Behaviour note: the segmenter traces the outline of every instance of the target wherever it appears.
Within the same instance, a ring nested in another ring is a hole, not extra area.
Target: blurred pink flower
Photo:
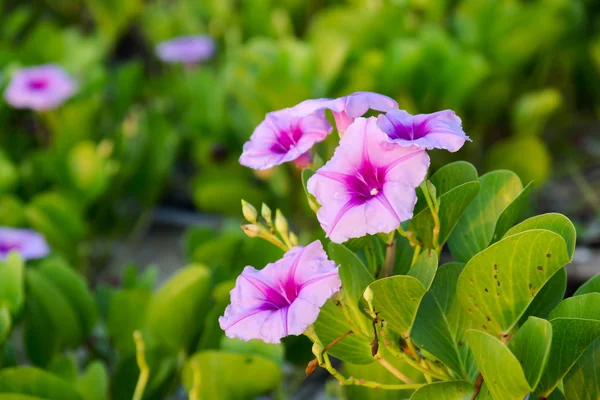
[[[39,111],[48,110],[56,108],[68,99],[73,96],[77,89],[77,84],[60,66],[49,64],[40,66],[21,69],[14,74],[9,84],[4,93],[5,100],[12,106],[16,108],[27,108]]]
[[[327,300],[341,288],[341,281],[335,263],[329,260],[320,242],[316,241],[305,247],[293,247],[278,261],[267,266],[260,271],[248,266],[237,279],[235,288],[231,291],[231,303],[226,309],[224,315],[218,321],[228,337],[237,338],[244,340],[260,339],[268,343],[279,343],[281,338],[290,335],[300,335],[317,319],[320,309]]]
[[[4,260],[10,251],[17,251],[22,257],[24,259],[33,259],[42,258],[48,255],[50,251],[49,247],[43,236],[37,232],[30,230],[4,227],[0,227],[0,260]]]
[[[306,100],[291,108],[291,112],[296,115],[306,115],[318,110],[330,109],[333,113],[338,131],[344,132],[355,118],[363,116],[369,109],[385,112],[399,108],[397,102],[386,96],[377,93],[369,92],[356,92],[352,94],[335,99],[326,98]]]
[[[191,36],[182,36],[166,41],[159,43],[156,48],[156,55],[163,61],[173,63],[195,64],[210,59],[214,54],[216,47],[214,40],[209,35],[195,35]]]
[[[376,117],[358,118],[348,128],[332,158],[308,180],[307,188],[321,206],[317,214],[318,219],[326,234],[332,241],[340,243],[352,238],[361,237],[367,234],[386,233],[395,230],[402,222],[411,218],[417,198],[415,188],[424,180],[429,164],[429,158],[425,151],[416,147],[402,147],[389,142],[387,135],[378,128]]]
[[[394,110],[384,114],[379,115],[377,123],[378,127],[387,134],[392,142],[405,146],[416,146],[420,148],[429,150],[434,148],[445,149],[451,152],[457,152],[469,138],[462,129],[462,123],[460,118],[451,110],[446,110],[437,112],[430,114],[419,114],[414,116],[403,110]]]
[[[249,141],[244,144],[243,151],[239,161],[243,165],[255,169],[267,169],[280,164],[298,159],[306,153],[315,143],[323,141],[333,129],[325,116],[324,111],[318,111],[302,116],[293,116],[288,109],[268,113],[265,120],[259,124],[253,133]]]

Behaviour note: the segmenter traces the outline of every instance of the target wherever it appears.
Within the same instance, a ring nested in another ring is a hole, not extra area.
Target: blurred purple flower
[[[249,141],[244,144],[243,151],[239,161],[243,165],[255,169],[267,169],[280,164],[298,159],[306,153],[315,143],[323,141],[333,129],[325,116],[325,112],[321,110],[302,116],[293,116],[288,108],[267,114],[266,118],[255,129]]]
[[[348,128],[332,158],[308,180],[307,188],[321,206],[317,214],[318,219],[326,234],[332,241],[340,243],[352,238],[361,237],[367,234],[385,233],[393,231],[404,221],[412,217],[413,211],[417,199],[415,188],[424,180],[429,164],[429,158],[425,151],[416,147],[402,147],[389,142],[388,137],[378,128],[376,117],[366,118],[358,118]]]
[[[338,131],[343,133],[356,118],[362,116],[370,109],[385,112],[399,108],[397,102],[386,96],[377,93],[369,92],[356,92],[352,94],[335,99],[331,99],[327,98],[306,100],[291,108],[291,112],[296,115],[306,115],[319,110],[330,109],[333,113]]]
[[[182,36],[166,41],[159,43],[156,47],[156,55],[163,61],[173,63],[195,64],[212,58],[216,48],[214,40],[209,35],[194,35],[192,36]]]
[[[54,109],[73,96],[77,89],[77,83],[59,66],[51,64],[21,69],[15,73],[4,93],[5,100],[12,106],[16,108],[27,108],[39,111]]]
[[[16,251],[26,260],[31,259],[42,258],[48,255],[50,251],[49,247],[43,236],[37,232],[30,230],[4,227],[0,227],[0,259],[4,260],[10,251]]]
[[[329,261],[320,242],[316,241],[305,247],[294,247],[287,252],[282,259],[265,267],[261,271],[248,266],[237,279],[235,288],[231,291],[231,304],[227,307],[223,316],[219,318],[220,325],[228,337],[235,337],[243,340],[260,339],[268,343],[279,343],[281,338],[290,335],[300,335],[316,320],[322,306],[341,286],[338,269],[333,261]]]
[[[387,134],[392,142],[405,146],[416,146],[420,148],[429,150],[434,148],[445,149],[451,152],[457,152],[469,138],[462,129],[462,123],[460,118],[451,110],[446,110],[437,112],[430,114],[419,114],[414,116],[403,110],[394,110],[384,114],[379,115],[377,123],[378,127]]]

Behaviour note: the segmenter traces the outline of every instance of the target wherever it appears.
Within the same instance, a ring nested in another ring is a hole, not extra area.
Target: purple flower
[[[77,84],[60,66],[50,64],[40,66],[21,69],[15,73],[4,93],[5,100],[12,106],[16,108],[28,108],[39,111],[54,109],[73,96],[77,89]]]
[[[377,93],[369,92],[356,92],[347,96],[334,99],[327,98],[306,100],[291,108],[292,113],[296,115],[306,115],[319,110],[330,109],[333,113],[338,131],[343,133],[356,118],[362,116],[370,109],[385,112],[399,108],[397,102],[386,96]]]
[[[197,35],[193,36],[183,36],[159,43],[156,48],[156,55],[163,61],[173,63],[177,62],[187,64],[193,64],[208,60],[213,56],[216,47],[214,41],[210,36],[204,35]]]
[[[332,158],[307,181],[307,189],[316,199],[321,206],[317,214],[318,219],[326,234],[332,241],[340,243],[350,238],[361,237],[367,234],[386,233],[395,230],[401,222],[411,218],[417,198],[415,188],[424,180],[429,164],[429,158],[425,151],[417,147],[404,147],[390,143],[386,134],[378,128],[376,117],[366,118],[358,118],[348,128]]]
[[[10,251],[16,251],[26,260],[31,259],[42,258],[48,255],[50,251],[49,247],[43,236],[37,232],[30,230],[4,227],[0,227],[0,260],[4,260]]]
[[[228,337],[235,337],[243,340],[260,339],[268,343],[279,343],[281,338],[290,335],[300,335],[317,319],[320,309],[327,300],[340,289],[341,283],[336,265],[328,259],[320,242],[316,241],[305,247],[294,247],[287,252],[282,259],[265,267],[261,271],[248,266],[237,279],[235,288],[231,291],[231,303],[226,309],[224,315],[218,321]]]
[[[385,114],[379,115],[377,123],[380,129],[386,133],[392,142],[405,146],[416,146],[420,148],[429,150],[434,148],[445,149],[451,152],[457,152],[469,138],[462,129],[461,119],[451,110],[446,110],[437,112],[430,114],[419,114],[414,116],[403,110],[394,110]]]
[[[333,129],[325,116],[325,112],[321,110],[302,116],[295,116],[287,109],[268,113],[265,120],[259,124],[253,133],[249,141],[244,144],[243,153],[239,160],[241,164],[254,169],[267,169],[285,162],[293,161],[304,155],[315,143],[323,141]]]

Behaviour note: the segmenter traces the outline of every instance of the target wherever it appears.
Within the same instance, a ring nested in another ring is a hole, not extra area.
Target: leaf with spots
[[[545,283],[561,268],[569,261],[566,244],[563,238],[554,232],[543,230],[531,230],[508,237],[494,244],[471,259],[465,267],[458,280],[457,294],[478,329],[482,329],[498,337],[509,333],[521,317]]]
[[[567,286],[567,275],[566,268],[563,267],[550,278],[538,293],[529,306],[521,318],[520,324],[524,323],[528,317],[533,316],[541,318],[547,318],[550,313],[563,299],[565,295]]]
[[[480,189],[477,195],[465,210],[448,240],[451,253],[456,261],[465,262],[487,247],[492,240],[498,220],[503,212],[509,205],[523,190],[522,184],[517,175],[509,171],[500,170],[488,173],[479,178]]]
[[[522,400],[530,393],[531,389],[519,361],[506,345],[496,338],[484,332],[473,330],[469,330],[466,334],[467,340],[474,355],[475,359],[488,388],[495,400]]]
[[[403,275],[398,275],[378,280],[369,285],[373,295],[372,305],[382,319],[386,321],[390,329],[405,336],[409,335],[420,303],[427,290],[419,280],[411,276]]]
[[[478,372],[471,352],[470,352],[464,336],[466,330],[472,328],[472,323],[465,309],[456,295],[457,280],[465,265],[460,263],[449,263],[439,267],[437,274],[429,291],[424,297],[419,307],[411,335],[414,342],[421,348],[433,355],[464,379],[468,381],[474,381]]]
[[[492,242],[495,242],[501,239],[504,235],[514,224],[517,221],[522,217],[529,204],[529,200],[532,187],[531,181],[508,206],[503,210],[498,219],[496,224]]]

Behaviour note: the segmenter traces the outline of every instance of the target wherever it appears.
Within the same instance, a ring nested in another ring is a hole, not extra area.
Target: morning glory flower
[[[317,213],[317,217],[326,234],[332,241],[340,243],[352,238],[361,237],[367,234],[386,233],[396,230],[400,223],[411,218],[417,198],[415,188],[424,180],[429,164],[429,157],[425,151],[417,147],[405,147],[390,143],[386,134],[380,130],[375,117],[358,118],[348,128],[332,158],[307,181],[307,191],[314,195],[321,207]]]
[[[315,143],[323,141],[332,130],[331,125],[327,119],[323,110],[314,112],[303,116],[295,116],[287,109],[268,113],[266,117],[255,129],[249,141],[245,143],[239,162],[243,165],[255,169],[267,169],[286,162],[293,161],[304,156]]]
[[[49,247],[43,236],[37,232],[30,230],[4,227],[0,227],[0,260],[4,260],[11,251],[15,251],[19,253],[24,260],[42,258],[48,255],[50,251]]]
[[[195,64],[210,59],[213,55],[216,48],[214,40],[210,36],[204,35],[195,35],[191,36],[183,36],[159,43],[156,48],[156,55],[163,61],[173,63]]]
[[[452,110],[446,110],[437,112],[430,114],[419,114],[414,116],[403,110],[394,110],[383,114],[379,114],[377,124],[380,129],[386,133],[392,142],[405,146],[416,146],[422,149],[430,150],[435,148],[447,150],[451,152],[456,152],[462,147],[466,140],[470,140],[463,130],[461,120]]]
[[[39,111],[54,109],[73,96],[77,89],[77,83],[59,66],[51,64],[45,65],[21,69],[14,74],[9,84],[4,93],[4,97],[7,103],[16,108],[27,108]]]
[[[305,247],[298,246],[289,250],[283,258],[261,270],[248,266],[237,279],[235,287],[231,292],[231,304],[227,307],[223,316],[219,318],[220,325],[228,337],[245,340],[260,339],[268,343],[279,343],[281,338],[290,335],[301,335],[316,320],[322,306],[341,286],[338,270],[334,262],[329,260],[320,242],[316,241]]]
[[[372,92],[356,92],[352,94],[335,99],[326,98],[306,100],[291,108],[292,113],[296,115],[306,115],[318,110],[330,109],[333,113],[337,128],[339,132],[344,132],[355,118],[363,116],[370,109],[385,112],[399,108],[397,102],[386,96]]]

